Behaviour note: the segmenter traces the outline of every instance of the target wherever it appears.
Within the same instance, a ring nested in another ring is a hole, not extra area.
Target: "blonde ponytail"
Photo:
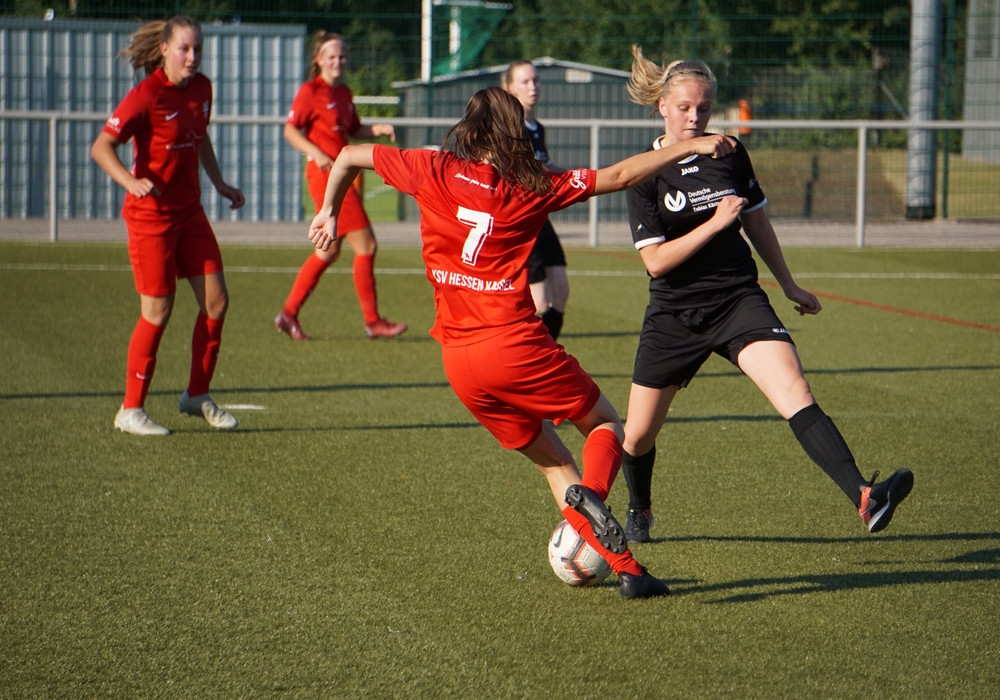
[[[707,96],[714,100],[717,89],[717,81],[711,70],[705,63],[695,60],[680,60],[672,62],[665,68],[657,65],[645,57],[637,44],[632,46],[633,61],[630,79],[627,88],[630,99],[636,104],[652,106],[655,110],[659,101],[671,88],[685,81],[693,80],[703,83],[708,89]]]

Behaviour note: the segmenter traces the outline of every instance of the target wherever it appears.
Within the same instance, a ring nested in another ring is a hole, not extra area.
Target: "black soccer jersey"
[[[719,199],[727,195],[736,195],[748,199],[747,212],[765,206],[767,200],[757,181],[746,149],[738,142],[736,152],[720,159],[703,156],[694,156],[667,169],[652,179],[627,191],[627,202],[631,232],[636,248],[679,238],[711,218]],[[732,225],[714,237],[685,262],[650,283],[650,303],[669,308],[696,306],[717,301],[734,289],[756,283],[758,272],[749,245],[740,233],[741,226],[738,218]]]
[[[544,132],[544,128],[541,123],[536,121],[533,126],[525,121],[525,127],[531,141],[535,155],[535,159],[547,166],[550,162],[550,158],[545,143]]]

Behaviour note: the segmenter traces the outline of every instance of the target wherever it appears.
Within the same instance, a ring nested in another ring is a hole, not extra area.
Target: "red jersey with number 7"
[[[375,171],[391,186],[414,197],[420,209],[422,248],[427,277],[434,289],[437,318],[430,334],[445,346],[465,345],[497,335],[513,325],[535,319],[535,308],[528,285],[526,263],[540,229],[550,213],[587,199],[593,194],[597,173],[584,168],[561,174],[548,174],[553,186],[543,197],[503,182],[492,166],[463,160],[448,151],[436,152],[425,149],[404,150],[375,144],[373,154]]]

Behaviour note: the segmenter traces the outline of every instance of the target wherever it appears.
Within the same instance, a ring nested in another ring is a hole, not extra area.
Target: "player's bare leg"
[[[606,494],[617,470],[617,464],[605,465],[603,470],[595,461],[606,457],[605,453],[617,451],[620,460],[621,429],[616,412],[603,395],[594,410],[575,425],[589,437],[584,449],[585,471],[589,470],[594,477],[593,487],[583,485],[575,461],[550,424],[544,422],[539,437],[521,452],[535,463],[548,481],[553,497],[562,509],[563,515],[580,535],[608,561],[620,581],[620,595],[627,599],[670,595],[666,584],[649,574],[635,559],[625,543],[622,529],[603,503],[600,492]],[[621,547],[617,554],[606,545],[605,540],[618,547],[619,535]],[[597,529],[603,530],[605,537],[597,538]],[[614,535],[609,542],[609,532]]]

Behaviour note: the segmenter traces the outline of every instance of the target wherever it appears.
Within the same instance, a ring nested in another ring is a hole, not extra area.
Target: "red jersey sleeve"
[[[304,130],[309,126],[314,99],[312,87],[312,82],[301,85],[293,100],[288,114],[285,122],[300,130]]]
[[[150,113],[153,107],[153,102],[148,90],[144,89],[144,83],[140,83],[127,94],[118,105],[104,125],[103,130],[121,143],[127,143],[135,134],[148,126],[150,122]]]
[[[588,169],[575,169],[567,172],[550,176],[553,183],[552,189],[545,197],[546,211],[557,211],[588,199],[593,195],[596,184],[596,171]]]
[[[432,166],[433,160],[437,153],[427,149],[411,149],[403,150],[393,147],[375,144],[373,152],[373,159],[376,171],[388,185],[403,193],[412,195],[416,193],[427,179],[427,174]]]

